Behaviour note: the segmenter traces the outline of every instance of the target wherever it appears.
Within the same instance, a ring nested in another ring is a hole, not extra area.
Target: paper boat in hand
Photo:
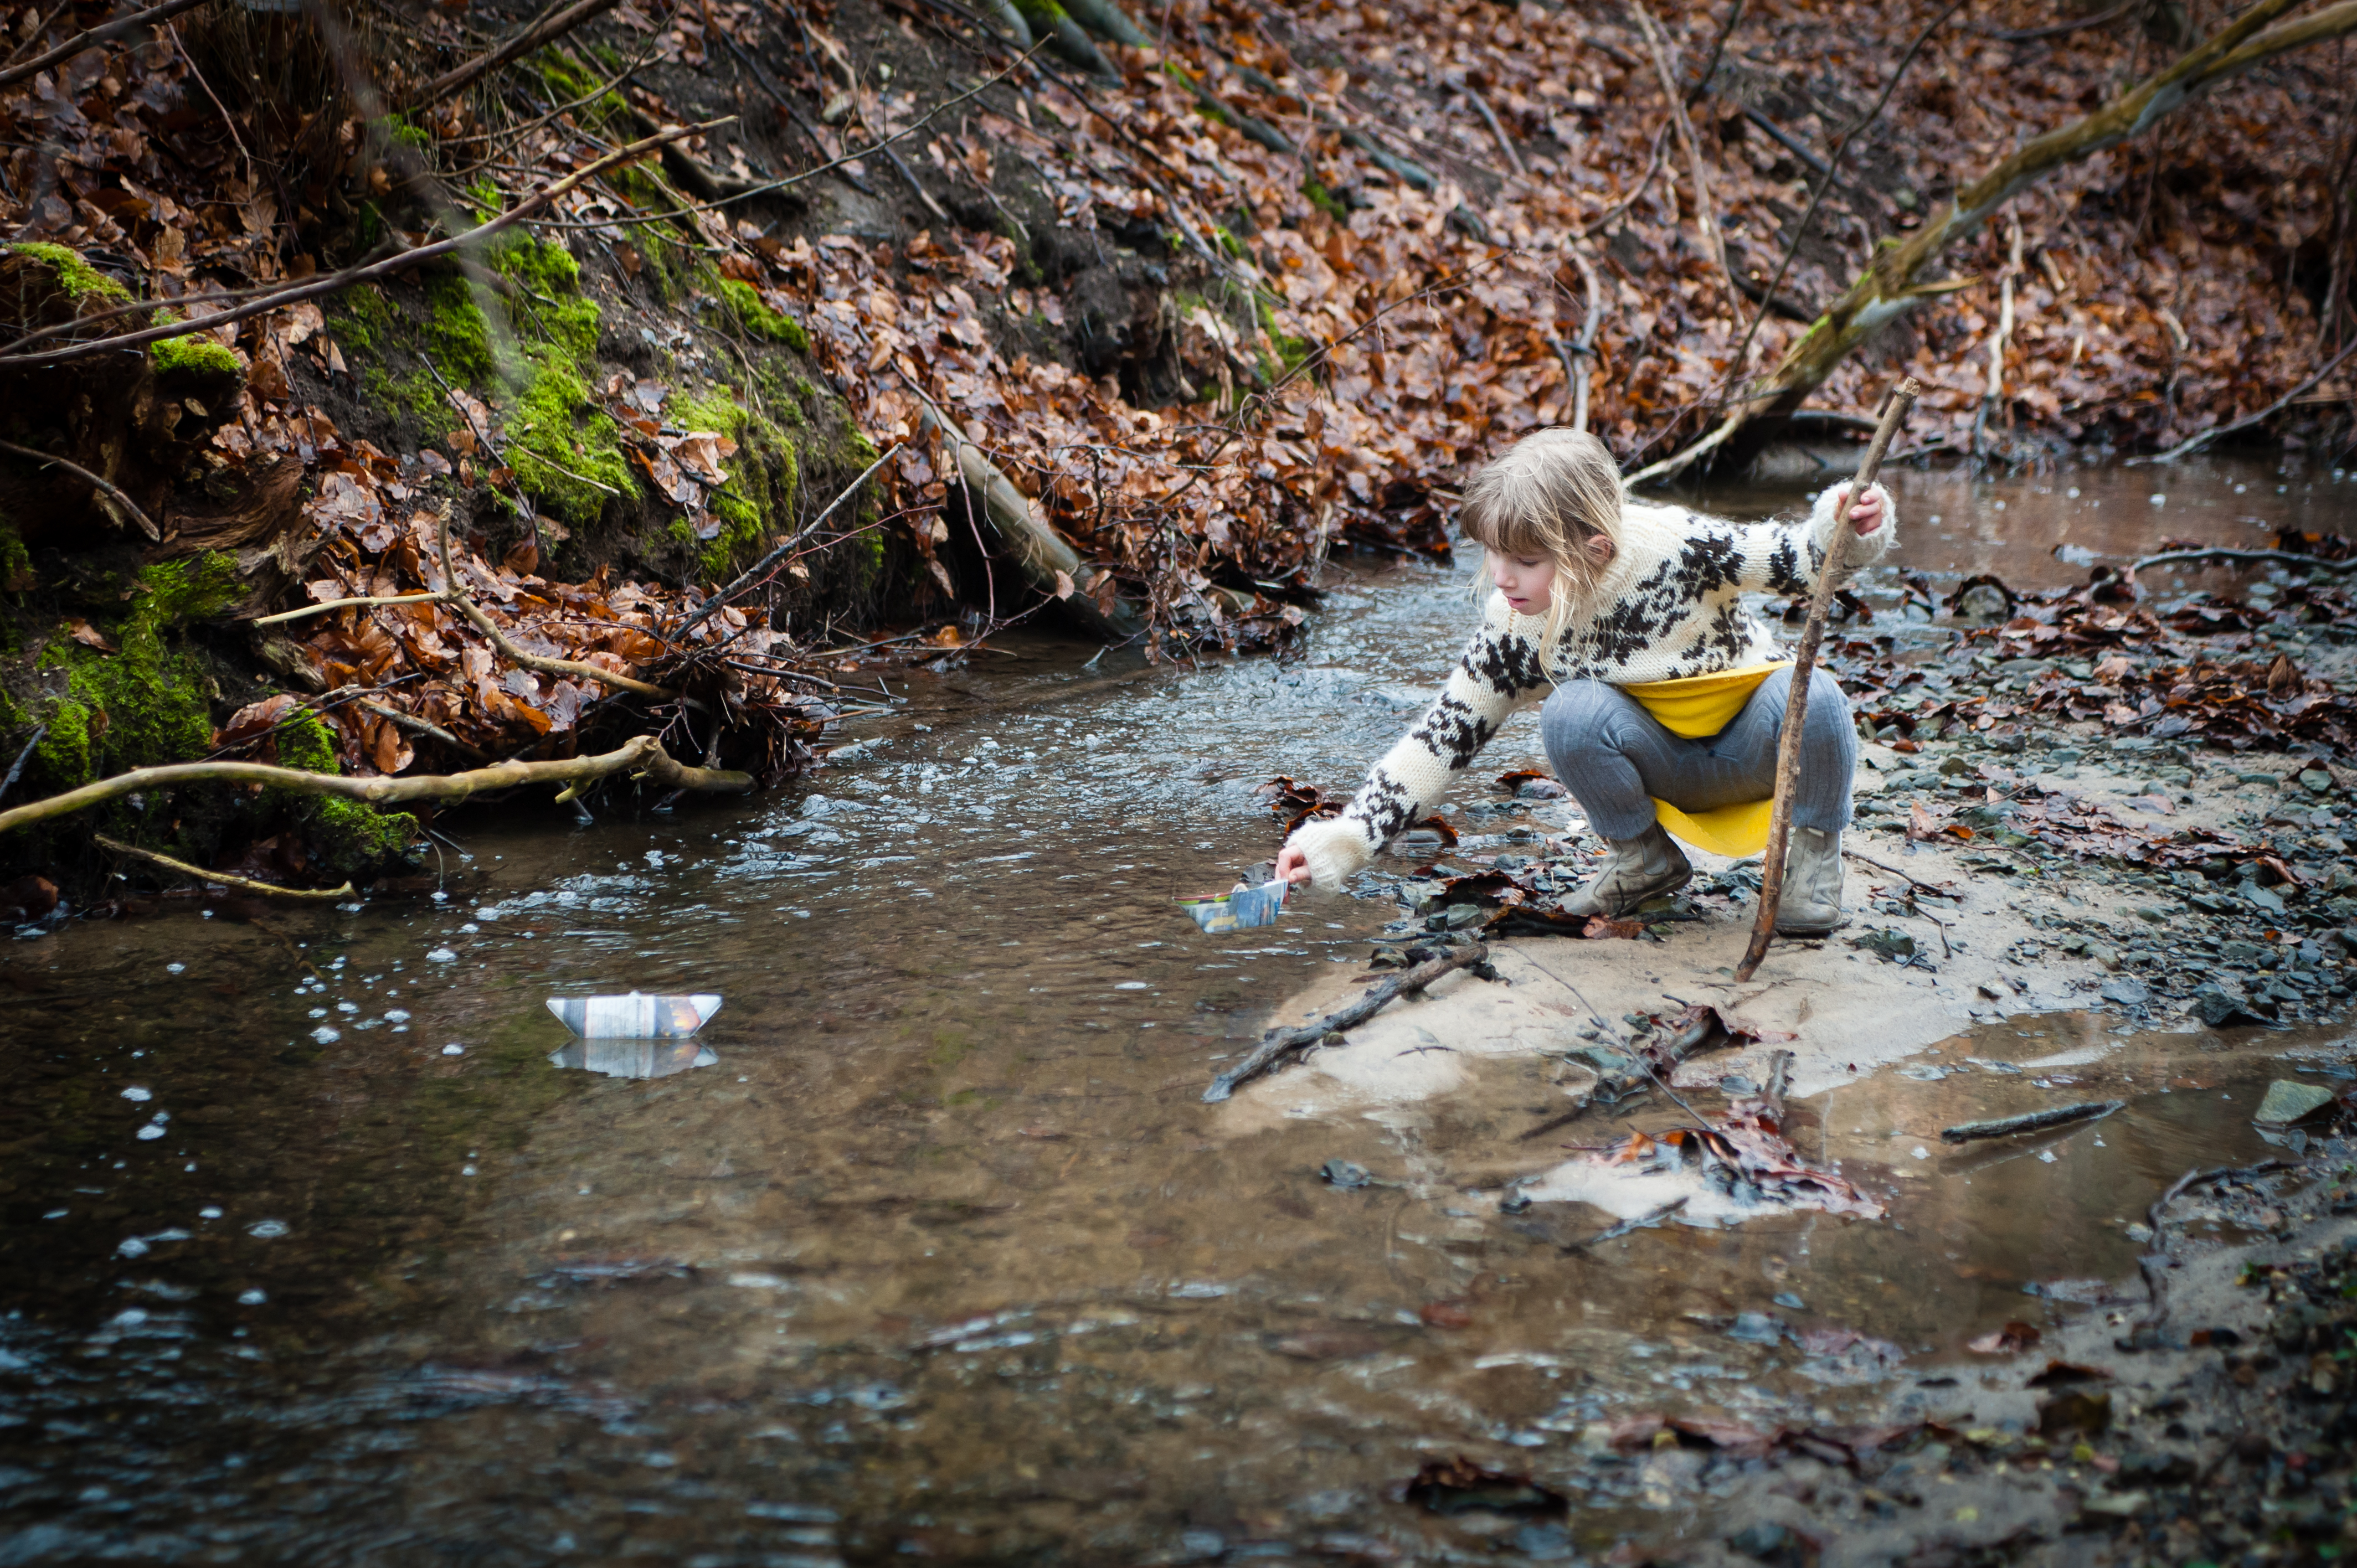
[[[546,1004],[551,1013],[576,1036],[587,1039],[629,1039],[679,1038],[694,1034],[722,1007],[723,998],[716,994],[663,995],[632,992],[619,995],[549,999]]]

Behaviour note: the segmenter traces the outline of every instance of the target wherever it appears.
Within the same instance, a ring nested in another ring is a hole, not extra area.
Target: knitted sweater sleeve
[[[1492,595],[1482,623],[1425,717],[1375,764],[1366,782],[1340,816],[1303,823],[1287,842],[1305,854],[1314,887],[1335,888],[1367,864],[1380,847],[1435,808],[1452,774],[1469,765],[1519,705],[1548,684],[1540,664],[1535,621],[1513,616],[1501,593]]]
[[[1738,581],[1741,590],[1798,596],[1811,592],[1822,570],[1849,485],[1830,487],[1817,497],[1807,521],[1798,523],[1771,522],[1731,527],[1738,545]],[[1858,571],[1881,560],[1894,541],[1897,523],[1890,494],[1878,483],[1869,492],[1882,501],[1883,522],[1871,535],[1852,536],[1841,564],[1845,573]]]

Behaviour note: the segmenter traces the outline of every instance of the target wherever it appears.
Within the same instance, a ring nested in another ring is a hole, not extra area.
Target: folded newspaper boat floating
[[[718,1058],[711,1048],[694,1039],[586,1039],[571,1041],[552,1054],[549,1060],[556,1067],[586,1070],[624,1079],[653,1079],[717,1063]]]
[[[547,1009],[576,1036],[584,1039],[679,1039],[694,1035],[720,1009],[724,999],[716,994],[663,995],[632,992],[619,995],[548,999]]]

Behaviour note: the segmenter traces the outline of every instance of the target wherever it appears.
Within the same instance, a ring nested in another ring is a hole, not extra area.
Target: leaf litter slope
[[[909,3],[890,9],[622,8],[610,30],[676,92],[782,83],[776,114],[863,185],[894,165],[925,197],[983,196],[1015,235],[936,221],[910,236],[799,231],[609,177],[564,198],[545,238],[651,249],[658,233],[703,249],[736,312],[808,343],[872,441],[903,440],[882,522],[946,590],[948,467],[928,416],[955,418],[1122,592],[1148,607],[1155,642],[1267,646],[1297,626],[1317,564],[1336,541],[1435,550],[1467,467],[1523,430],[1570,417],[1574,341],[1593,344],[1591,425],[1632,464],[1684,434],[1844,285],[1877,236],[1908,229],[1953,178],[2072,114],[2158,47],[2123,22],[2024,42],[2000,36],[2050,20],[2020,9],[1935,31],[1884,115],[1859,133],[1747,360],[1733,360],[1824,154],[1862,113],[1921,18],[1867,8],[1787,3],[1746,8],[1722,45],[1718,12],[1670,7],[1662,27],[1673,77],[1694,87],[1695,132],[1732,279],[1714,261],[1648,42],[1630,17],[1480,3],[1267,8],[1208,1],[1167,8],[1150,48],[1100,47],[1120,81],[1006,59],[954,5]],[[1919,308],[1826,385],[1824,402],[1855,413],[1900,369],[1930,386],[1910,434],[1917,450],[1960,445],[1978,412],[2000,274],[2015,298],[1998,422],[2025,443],[2079,436],[2157,446],[2264,406],[2308,373],[2318,328],[2301,280],[2339,238],[2328,173],[2345,138],[2317,63],[2295,56],[2018,199],[2023,263],[1994,226],[1953,258],[1983,281]],[[16,83],[0,105],[18,142],[0,216],[118,266],[144,295],[284,282],[308,266],[301,193],[273,190],[167,30],[92,48]],[[647,495],[707,539],[731,438],[665,420],[660,387],[607,377],[578,412],[612,422],[628,467],[600,479],[511,448],[517,414],[456,387],[441,444],[395,455],[338,431],[316,390],[347,367],[316,306],[300,303],[213,334],[248,370],[238,418],[221,426],[207,461],[231,478],[276,458],[307,473],[305,519],[324,544],[314,597],[426,587],[415,534],[428,496],[489,489],[532,507],[517,475]],[[489,650],[430,607],[344,615],[306,641],[319,675],[378,682],[379,703],[487,750],[565,730],[581,698],[525,671],[479,669]],[[1179,372],[1165,402],[1028,348],[1021,323],[1056,323],[1068,303],[1030,279],[1029,232],[1006,199],[1043,192],[1060,228],[1167,249],[1182,281],[1157,306]],[[606,149],[596,113],[533,100],[508,77],[413,115],[409,135],[490,210]],[[529,614],[528,639],[576,660],[644,660],[683,598],[660,584],[550,585],[524,560],[472,558],[490,596]],[[436,16],[377,67],[391,100],[486,41]],[[337,127],[314,183],[382,197],[388,166],[357,114]],[[405,767],[424,729],[351,714],[339,720],[348,767]],[[820,718],[750,646],[714,668],[782,712]],[[869,68],[888,27],[946,69],[890,78]],[[660,122],[685,118],[662,92],[633,81],[630,109]],[[1591,323],[1581,262],[1603,277]],[[904,613],[946,608],[921,585]],[[716,167],[720,140],[686,144]]]

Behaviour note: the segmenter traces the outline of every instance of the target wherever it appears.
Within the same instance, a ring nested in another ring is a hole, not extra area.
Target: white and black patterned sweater
[[[1437,699],[1419,724],[1383,756],[1341,816],[1304,823],[1287,841],[1304,853],[1315,886],[1334,888],[1362,867],[1383,843],[1434,810],[1453,773],[1468,766],[1515,711],[1543,700],[1555,683],[1586,678],[1631,684],[1708,674],[1787,657],[1769,629],[1741,607],[1745,591],[1798,596],[1813,588],[1834,530],[1839,486],[1821,494],[1805,523],[1736,524],[1674,506],[1625,503],[1618,548],[1592,598],[1600,608],[1568,627],[1543,669],[1544,618],[1518,615],[1497,592]],[[1896,533],[1889,493],[1877,486],[1886,521],[1871,535],[1852,539],[1844,565],[1853,571],[1880,560]]]

